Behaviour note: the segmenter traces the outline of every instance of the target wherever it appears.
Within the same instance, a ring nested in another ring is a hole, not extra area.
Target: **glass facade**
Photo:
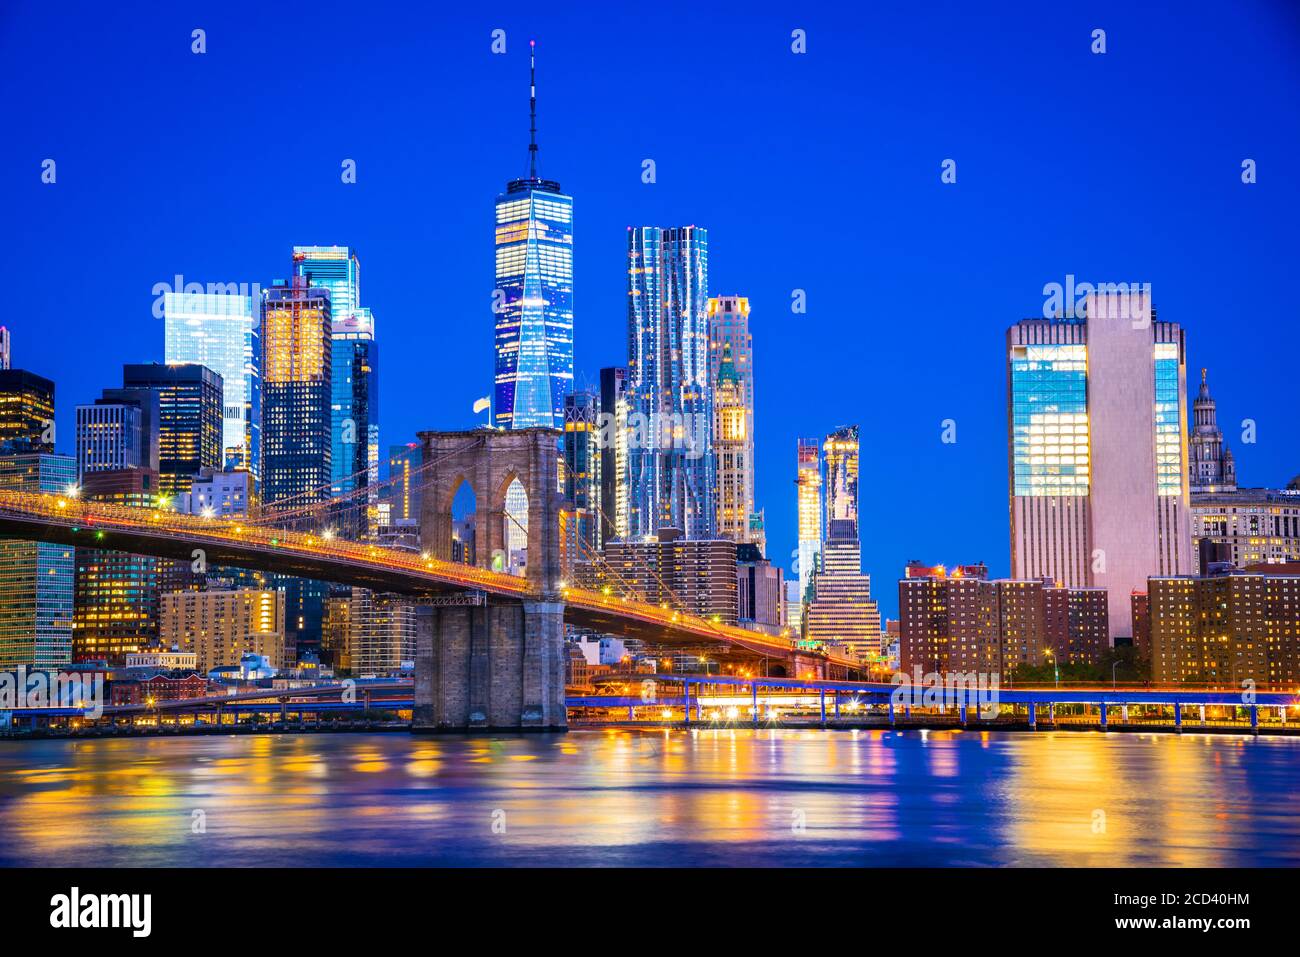
[[[202,365],[220,374],[223,384],[222,436],[224,467],[228,470],[243,468],[259,476],[261,378],[260,374],[260,323],[257,304],[252,296],[225,294],[169,293],[164,295],[165,363]]]
[[[505,428],[562,427],[564,398],[573,387],[573,333],[572,198],[560,192],[559,183],[533,178],[513,181],[496,201],[495,254],[495,424]]]
[[[1087,346],[1080,344],[1014,345],[1010,358],[1014,494],[1018,496],[1087,496],[1089,492],[1089,453],[1087,375]]]
[[[219,374],[204,366],[195,364],[172,365],[153,363],[125,365],[123,372],[123,390],[140,390],[156,393],[159,404],[158,433],[159,455],[159,493],[165,497],[189,492],[193,480],[199,477],[205,468],[220,470],[223,464],[222,443],[223,382]]]
[[[265,292],[262,313],[262,340],[265,350],[263,428],[263,503],[270,505],[293,496],[297,506],[330,498],[331,466],[330,406],[331,392],[331,308],[327,290],[307,286],[305,278],[295,277],[292,286],[278,285]]]
[[[800,601],[807,595],[809,583],[820,562],[822,534],[822,510],[820,456],[820,444],[816,439],[804,438],[798,441],[796,484],[797,488],[799,588]]]
[[[0,541],[0,668],[12,668],[21,665],[38,668],[63,668],[71,662],[74,597],[75,550],[71,546],[6,539]],[[0,457],[0,488],[13,491],[61,493],[76,482],[76,463],[72,456],[36,453]]]
[[[380,456],[379,435],[378,358],[373,311],[360,305],[358,256],[349,246],[293,246],[293,275],[306,279],[310,275],[310,287],[328,290],[331,309],[330,325],[332,360],[330,408],[331,452],[331,496],[343,496],[364,487],[371,489],[364,507],[353,510],[356,520],[349,519],[347,533],[362,536],[376,519]]]
[[[1158,496],[1180,496],[1182,491],[1182,427],[1179,350],[1176,343],[1167,342],[1154,345],[1155,405],[1156,483]]]
[[[0,448],[7,452],[54,452],[51,424],[54,420],[54,382],[26,371],[6,368],[0,371]]]
[[[571,530],[581,543],[573,557],[577,559],[590,555],[592,551],[601,547],[600,497],[601,493],[601,450],[599,446],[599,426],[600,404],[598,395],[590,391],[579,391],[566,396],[563,444],[563,457],[565,480],[565,497],[572,505]]]
[[[629,527],[632,536],[656,535],[663,528],[681,529],[689,539],[713,538],[716,532],[713,388],[709,378],[708,255],[707,230],[694,226],[673,228],[641,227],[628,229],[629,407],[634,418],[629,456]]]

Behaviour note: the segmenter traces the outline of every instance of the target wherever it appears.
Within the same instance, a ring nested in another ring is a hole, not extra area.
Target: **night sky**
[[[766,509],[771,557],[788,567],[795,540],[795,439],[855,422],[861,425],[863,558],[885,615],[896,614],[896,579],[906,561],[987,562],[995,576],[1008,571],[1005,327],[1041,311],[1047,282],[1150,282],[1159,316],[1187,329],[1189,389],[1205,364],[1243,485],[1281,485],[1300,472],[1296,405],[1300,6],[1289,2],[996,4],[890,2],[865,4],[479,4],[297,3],[68,4],[9,0],[0,7],[0,213],[9,235],[1,264],[15,364],[57,381],[60,451],[72,452],[74,406],[121,382],[121,363],[163,359],[163,327],[151,308],[157,282],[270,282],[289,275],[292,244],[352,244],[360,254],[362,303],[374,309],[381,350],[381,443],[386,448],[425,428],[473,427],[472,401],[491,390],[494,197],[527,167],[527,40],[538,39],[540,172],[575,197],[575,343],[579,384],[595,385],[599,367],[626,362],[626,226],[699,224],[710,228],[711,291],[750,297],[756,365],[758,504]],[[1256,420],[1258,443],[1241,444],[1243,418]],[[357,161],[357,184],[340,182],[342,160]],[[957,184],[940,183],[942,161],[957,161]],[[207,53],[191,53],[192,29],[207,31]],[[794,289],[807,290],[807,314],[791,313]],[[956,419],[957,443],[941,443],[941,422]],[[791,53],[793,29],[806,30],[807,54]],[[41,183],[41,162],[57,161],[57,183]],[[1093,29],[1106,30],[1106,54],[1091,53]],[[1241,182],[1245,158],[1256,160],[1258,183]],[[506,55],[490,52],[496,28],[506,30]],[[640,181],[645,158],[656,161],[657,183]]]

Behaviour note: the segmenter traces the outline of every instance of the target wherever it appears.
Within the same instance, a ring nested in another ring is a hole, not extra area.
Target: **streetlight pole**
[[[1116,669],[1120,661],[1117,660],[1112,663],[1112,684],[1113,688],[1116,687]]]

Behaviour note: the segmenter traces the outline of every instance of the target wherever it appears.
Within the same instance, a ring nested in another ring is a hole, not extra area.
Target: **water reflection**
[[[725,730],[587,731],[537,736],[414,737],[403,734],[259,736],[0,743],[0,863],[11,865],[511,865],[572,864],[724,865],[729,864],[1210,866],[1300,863],[1300,816],[1289,799],[1300,773],[1300,739],[1065,733]]]

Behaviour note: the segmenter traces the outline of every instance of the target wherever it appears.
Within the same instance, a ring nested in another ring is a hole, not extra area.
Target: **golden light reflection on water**
[[[647,732],[611,729],[547,735],[422,738],[398,734],[259,736],[0,743],[0,862],[46,864],[637,864],[921,864],[1220,865],[1236,863],[1300,863],[1300,819],[1290,802],[1300,765],[1300,740],[1050,732],[1033,733],[700,729]]]

